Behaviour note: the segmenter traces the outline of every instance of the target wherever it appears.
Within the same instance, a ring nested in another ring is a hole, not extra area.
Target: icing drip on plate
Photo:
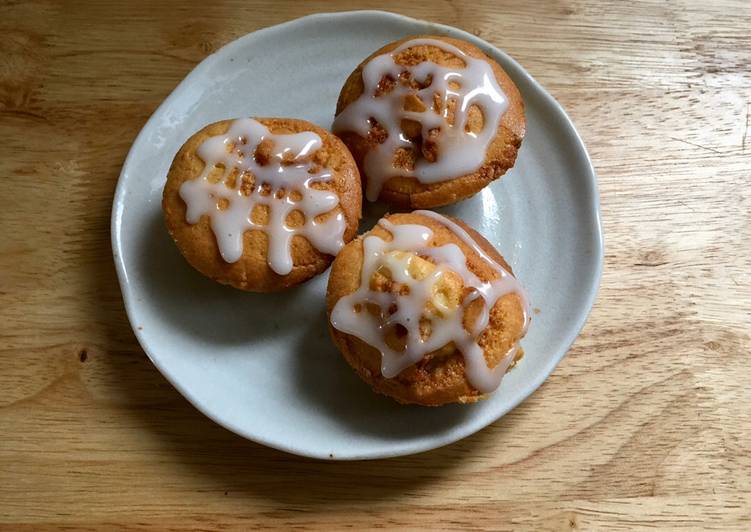
[[[342,248],[346,222],[341,212],[334,213],[321,222],[316,217],[331,212],[339,203],[339,196],[333,191],[316,189],[312,185],[331,181],[332,175],[328,168],[322,168],[311,161],[311,157],[322,145],[321,137],[312,131],[293,134],[273,134],[260,122],[247,118],[233,121],[225,134],[210,137],[198,147],[197,154],[206,164],[201,176],[181,184],[179,194],[187,206],[186,221],[194,225],[204,215],[208,215],[223,259],[229,263],[237,262],[243,254],[243,235],[246,230],[261,230],[268,236],[268,264],[277,274],[286,275],[292,270],[293,262],[290,251],[290,244],[294,235],[302,235],[320,252],[335,255]],[[266,224],[253,219],[253,212],[257,207],[266,211]],[[304,222],[291,225],[289,218],[296,210],[304,218]],[[259,146],[265,145],[269,153],[259,157]]]
[[[489,62],[468,55],[456,47],[440,40],[428,39],[415,39],[404,43],[391,52],[374,57],[363,67],[362,76],[364,86],[362,94],[336,117],[332,129],[338,133],[351,131],[365,138],[376,123],[388,134],[384,141],[372,147],[365,157],[363,164],[368,180],[366,194],[368,201],[376,201],[384,183],[394,176],[410,176],[425,184],[449,180],[475,171],[482,166],[489,143],[495,137],[500,119],[508,107],[508,99],[499,86]],[[465,64],[463,68],[444,66],[428,61],[410,66],[401,65],[396,62],[397,55],[410,48],[426,45],[436,47],[457,57]],[[406,136],[402,125],[405,120],[419,124],[424,152],[427,142],[433,147],[431,159],[418,158],[413,169],[395,166],[395,160],[398,150],[414,151],[417,147],[416,139]],[[470,130],[468,121],[471,110],[475,106],[482,112],[482,129],[477,133]],[[383,79],[390,79],[393,83],[391,90],[383,90]]]
[[[465,230],[446,217],[430,211],[415,211],[437,221],[448,228],[495,270],[497,277],[490,281],[483,281],[468,269],[466,256],[458,245],[452,243],[431,248],[433,233],[427,226],[412,224],[395,225],[383,218],[378,224],[391,233],[393,240],[387,241],[377,236],[368,236],[363,241],[364,254],[360,287],[354,292],[338,300],[331,314],[331,323],[336,329],[356,337],[379,350],[382,356],[381,370],[384,377],[391,378],[422,359],[427,354],[440,349],[451,343],[463,354],[468,382],[481,393],[489,393],[497,388],[519,348],[518,341],[494,368],[489,368],[478,340],[488,325],[491,310],[500,297],[514,292],[521,298],[524,315],[524,327],[521,336],[525,335],[529,322],[528,302],[523,288],[513,276],[489,256]],[[463,284],[462,295],[454,302],[446,293],[452,276],[459,276]],[[480,312],[467,331],[464,315],[469,305],[478,299],[482,301]],[[386,271],[392,290],[373,290],[373,280]],[[400,329],[404,338],[403,349],[395,348],[388,338],[391,331]],[[424,267],[425,259],[430,259],[430,267]]]

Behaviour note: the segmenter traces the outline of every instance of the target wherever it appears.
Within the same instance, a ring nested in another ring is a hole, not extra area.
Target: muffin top
[[[472,395],[473,390],[483,394],[494,390],[517,353],[519,340],[525,334],[529,319],[524,291],[503,260],[486,241],[482,243],[458,222],[430,211],[416,211],[409,214],[392,215],[381,220],[373,230],[345,248],[335,262],[329,285],[330,321],[336,335],[343,333],[353,336],[366,345],[348,344],[345,349],[359,351],[366,359],[376,353],[380,358],[379,374],[387,380],[410,373],[417,379],[422,374],[436,386],[454,387],[460,394],[452,400]],[[458,378],[462,387],[441,378],[450,374]],[[454,371],[458,357],[464,362],[461,376]],[[411,379],[408,374],[403,380],[408,386]]]
[[[523,103],[516,87],[500,67],[477,48],[463,41],[444,37],[418,36],[389,44],[364,61],[349,78],[340,95],[333,131],[340,135],[351,148],[366,178],[366,198],[373,202],[385,192],[387,202],[395,196],[439,191],[438,184],[467,176],[461,186],[423,198],[421,205],[428,206],[446,203],[477,191],[512,165],[524,132]],[[405,204],[397,197],[395,203]]]
[[[360,214],[359,176],[350,155],[338,139],[310,123],[292,119],[260,119],[244,118],[211,124],[190,138],[178,153],[169,172],[163,202],[168,228],[186,258],[201,271],[218,280],[246,289],[273,289],[273,283],[285,285],[281,278],[289,275],[291,284],[310,276],[325,268],[329,261],[355,233]]]

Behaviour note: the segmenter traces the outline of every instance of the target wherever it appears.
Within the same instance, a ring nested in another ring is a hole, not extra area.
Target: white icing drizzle
[[[489,143],[494,138],[501,117],[508,107],[508,100],[496,81],[492,68],[488,62],[470,56],[454,46],[440,40],[428,39],[415,39],[404,43],[391,52],[375,57],[364,66],[362,73],[364,86],[362,94],[336,117],[332,129],[336,132],[350,131],[366,137],[375,119],[389,135],[384,142],[373,147],[366,155],[363,164],[367,180],[366,196],[369,201],[376,201],[384,183],[394,176],[412,176],[422,183],[432,183],[444,181],[476,171],[483,164]],[[437,157],[434,163],[419,157],[413,170],[394,167],[395,152],[400,148],[412,149],[415,143],[402,133],[401,122],[405,119],[420,123],[423,139],[434,139],[437,149]],[[466,64],[464,68],[446,67],[427,61],[411,66],[398,65],[394,60],[400,52],[421,45],[435,46],[461,59]],[[469,110],[474,104],[483,112],[483,129],[476,133],[465,131]],[[424,107],[423,111],[405,110],[405,97],[411,94],[418,96]],[[381,79],[388,76],[397,82],[392,91],[376,96]],[[413,79],[425,87],[417,91],[400,82],[400,76],[407,71]],[[450,99],[456,102],[453,123],[448,123]],[[441,104],[437,113],[433,106],[433,94],[438,94]],[[430,134],[433,129],[441,130],[437,137]]]
[[[341,211],[329,217],[322,223],[314,219],[337,208],[339,197],[334,191],[313,189],[312,184],[328,182],[333,177],[328,168],[316,168],[308,157],[323,146],[319,135],[309,131],[293,134],[272,134],[261,122],[248,118],[233,120],[226,133],[208,138],[197,148],[197,154],[206,164],[201,176],[181,184],[179,194],[187,206],[186,221],[194,225],[204,214],[209,216],[222,258],[230,264],[239,260],[243,252],[243,235],[246,230],[260,230],[268,235],[268,264],[277,274],[286,275],[291,271],[294,262],[289,251],[293,235],[302,235],[320,252],[335,255],[342,248],[346,222]],[[258,145],[265,141],[270,142],[273,148],[265,164],[260,164],[254,156]],[[252,219],[253,208],[259,204],[268,207],[268,224],[257,224]],[[287,224],[287,217],[294,211],[300,211],[305,218],[303,226],[291,227]],[[218,168],[224,168],[222,177],[218,180],[209,180],[210,174]],[[253,176],[253,186],[243,188],[243,176]]]
[[[367,236],[363,242],[364,255],[360,287],[354,292],[338,300],[331,314],[331,323],[338,330],[353,335],[379,350],[382,356],[381,370],[384,377],[391,378],[422,359],[425,355],[441,348],[452,342],[464,357],[466,374],[470,384],[481,393],[489,393],[497,388],[519,348],[518,341],[494,368],[489,368],[478,340],[488,324],[491,310],[500,297],[513,292],[520,297],[524,315],[523,337],[526,333],[529,322],[529,304],[524,290],[514,277],[488,255],[466,231],[446,217],[430,211],[414,211],[446,226],[497,272],[497,278],[484,282],[468,269],[465,256],[460,247],[453,243],[430,248],[433,232],[427,226],[410,224],[395,225],[383,218],[378,223],[394,237],[389,243],[378,236]],[[472,289],[454,312],[426,314],[426,304],[435,300],[433,296],[436,285],[449,270],[460,275],[466,288]],[[375,273],[384,266],[390,270],[393,282],[405,285],[410,289],[406,293],[374,291],[369,283]],[[409,272],[409,259],[415,255],[394,255],[394,251],[411,252],[418,256],[432,258],[437,268],[419,282]],[[402,351],[393,350],[386,342],[385,332],[398,325],[406,328],[406,348]],[[479,297],[485,302],[470,332],[465,329],[463,319],[466,308]],[[420,330],[420,320],[428,318],[431,322],[431,334],[423,339]],[[363,308],[368,304],[375,304],[380,310],[380,316],[375,316]]]

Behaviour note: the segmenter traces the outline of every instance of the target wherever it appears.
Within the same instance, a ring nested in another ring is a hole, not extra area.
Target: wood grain
[[[209,5],[203,2],[3,2],[0,9],[0,449],[0,529],[122,529],[372,528],[381,527],[517,530],[611,529],[751,530],[751,356],[751,122],[751,8],[746,1],[602,2],[593,0],[542,2],[363,2],[358,7],[386,9],[467,29],[508,51],[560,100],[580,129],[599,174],[607,254],[601,293],[586,328],[558,369],[528,401],[491,427],[453,446],[411,457],[378,462],[324,463],[294,457],[249,443],[217,426],[193,409],[154,369],[137,344],[126,319],[110,253],[109,216],[116,179],[129,146],[150,114],[187,72],[209,52],[244,33],[311,12],[351,9],[351,3],[325,1],[302,3],[246,0]]]

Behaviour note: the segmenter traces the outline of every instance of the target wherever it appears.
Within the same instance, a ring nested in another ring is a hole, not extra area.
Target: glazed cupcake
[[[340,140],[325,130],[303,120],[280,118],[245,118],[218,122],[207,126],[192,136],[177,153],[169,171],[164,189],[162,206],[166,225],[179,250],[192,266],[207,277],[243,290],[258,292],[278,291],[300,284],[325,270],[341,248],[355,236],[361,215],[361,186],[357,167],[350,153]]]
[[[498,387],[504,374],[523,355],[518,343],[526,333],[529,321],[528,303],[523,289],[500,254],[481,236],[462,222],[429,210],[386,216],[370,231],[345,246],[334,261],[327,290],[327,308],[333,341],[351,366],[375,391],[391,397],[399,402],[433,406],[449,403],[470,403],[482,398]]]
[[[415,36],[388,44],[363,61],[348,78],[340,94],[332,130],[343,140],[355,157],[365,184],[366,198],[370,201],[381,200],[402,209],[429,208],[453,203],[478,192],[513,166],[525,132],[524,105],[518,89],[501,67],[475,46],[461,40],[440,36]]]

